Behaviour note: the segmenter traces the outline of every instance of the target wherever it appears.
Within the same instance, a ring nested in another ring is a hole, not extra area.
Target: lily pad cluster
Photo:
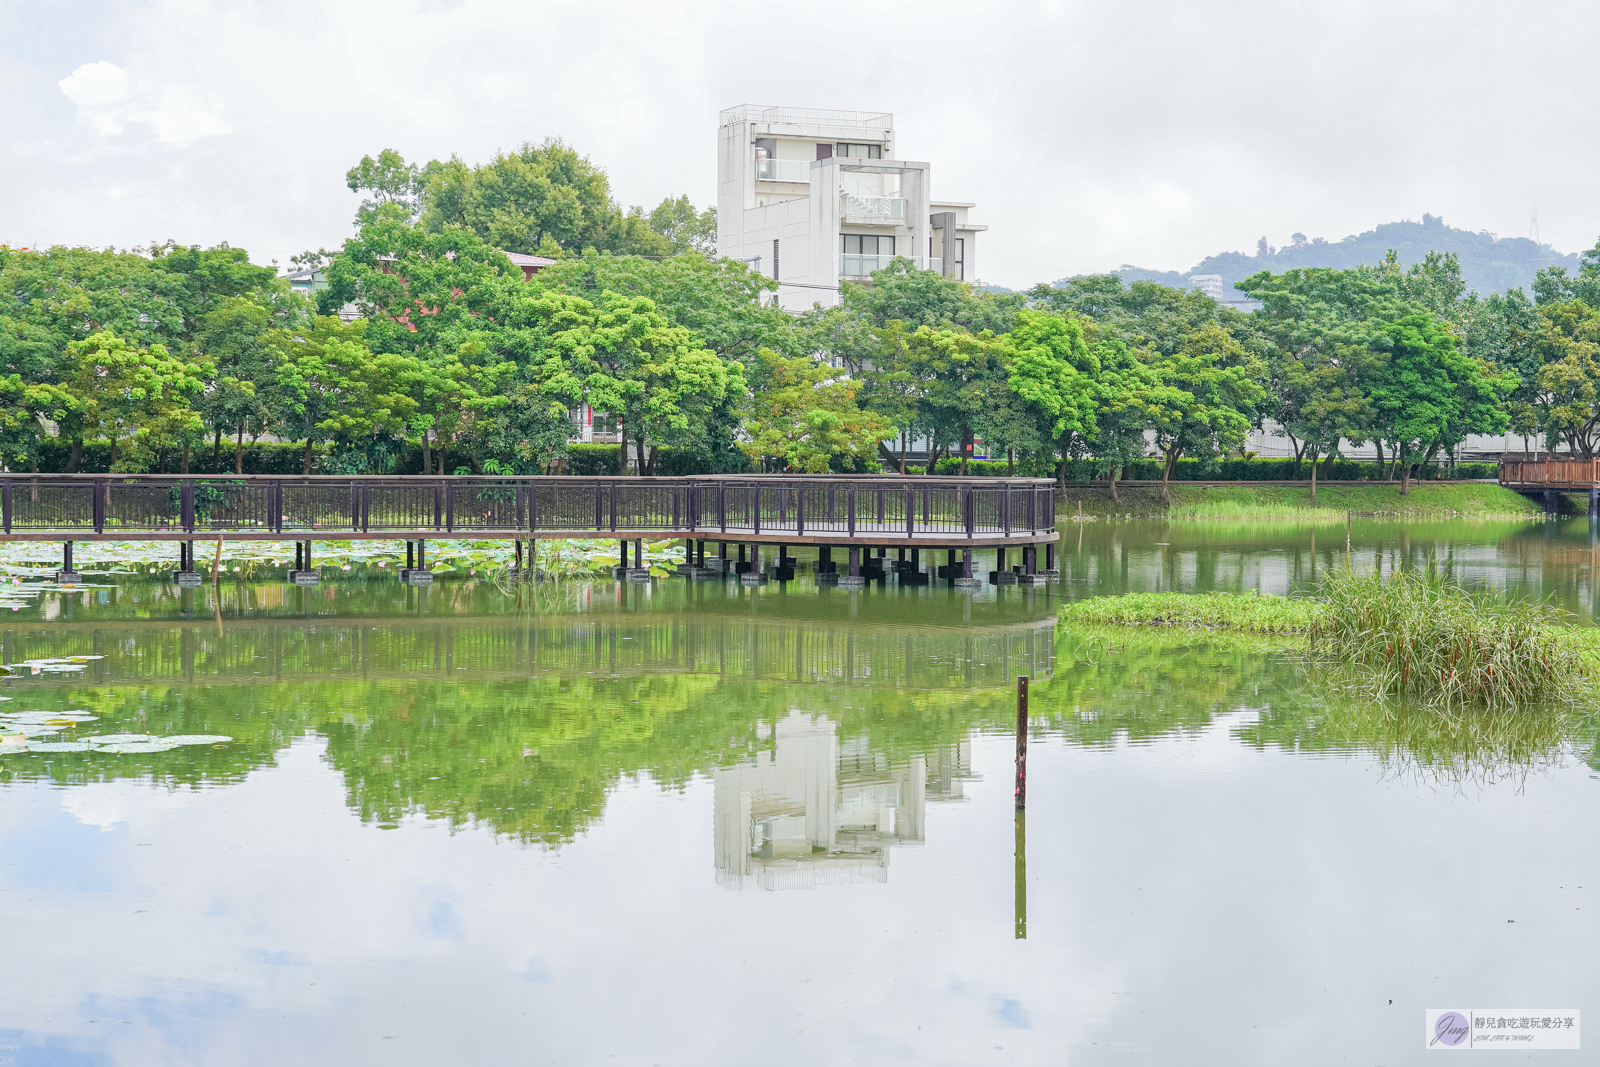
[[[13,542],[0,545],[0,608],[25,606],[40,592],[62,589],[52,580],[37,582],[61,567],[60,546],[53,542]],[[87,575],[160,574],[175,569],[179,561],[176,542],[127,541],[79,542],[75,548],[75,566]],[[429,540],[427,547],[428,566],[437,574],[491,575],[515,565],[515,549],[510,541]],[[537,550],[537,568],[547,576],[563,577],[605,573],[620,561],[616,539],[541,540]],[[406,557],[404,540],[316,541],[315,562],[318,567],[348,571],[359,567],[381,570],[403,566]],[[229,575],[247,577],[291,564],[295,557],[295,541],[224,541],[220,570]],[[645,543],[646,563],[667,570],[681,561],[681,541],[673,540]],[[197,570],[209,575],[215,542],[197,539]],[[68,589],[89,588],[86,583]]]
[[[82,671],[90,661],[106,658],[100,655],[81,655],[69,657],[53,657],[26,659],[18,663],[0,666],[0,677],[25,674],[68,673]]]
[[[20,754],[99,752],[114,754],[154,754],[188,746],[214,745],[231,741],[229,736],[199,734],[162,736],[130,733],[86,734],[80,729],[97,720],[97,715],[81,710],[0,712],[0,756]]]

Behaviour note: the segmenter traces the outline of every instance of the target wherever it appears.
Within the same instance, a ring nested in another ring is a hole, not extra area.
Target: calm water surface
[[[1453,1005],[1597,1006],[1600,801],[1592,727],[1568,725],[1477,745],[1429,728],[1392,729],[1367,709],[1330,701],[1303,662],[1225,643],[1145,634],[1110,643],[1053,626],[1062,599],[1142,589],[1305,591],[1323,569],[1346,564],[1344,527],[1119,524],[1064,528],[1060,583],[1042,590],[867,589],[594,581],[503,588],[483,579],[409,590],[356,570],[309,591],[265,582],[186,592],[144,581],[44,596],[0,621],[5,661],[100,654],[78,673],[28,673],[0,682],[0,713],[81,709],[98,716],[58,736],[224,734],[234,741],[161,753],[49,752],[0,755],[0,1063],[1079,1064],[1417,1063],[1423,1008]],[[1600,535],[1578,524],[1355,525],[1348,559],[1357,568],[1448,560],[1462,579],[1537,594],[1592,617]],[[1011,808],[1013,677],[1034,678],[1028,821],[1019,828]]]

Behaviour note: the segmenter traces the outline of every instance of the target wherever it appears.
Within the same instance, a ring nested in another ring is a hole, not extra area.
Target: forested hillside
[[[1544,266],[1561,266],[1575,274],[1579,268],[1579,255],[1558,253],[1553,247],[1520,237],[1499,238],[1485,231],[1473,232],[1448,226],[1441,217],[1424,214],[1421,223],[1407,220],[1382,224],[1367,232],[1333,241],[1296,233],[1284,247],[1273,247],[1263,235],[1254,253],[1224,252],[1209,256],[1187,271],[1159,271],[1124,265],[1115,272],[1127,283],[1144,280],[1187,289],[1190,275],[1218,274],[1231,295],[1234,283],[1262,270],[1278,273],[1294,268],[1311,267],[1350,268],[1381,263],[1388,249],[1397,250],[1402,266],[1421,262],[1429,251],[1457,254],[1466,286],[1484,295],[1517,287],[1531,293],[1535,273]]]

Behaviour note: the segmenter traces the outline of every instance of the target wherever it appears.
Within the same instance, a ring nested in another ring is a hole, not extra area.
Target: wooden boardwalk
[[[553,538],[690,539],[758,544],[931,547],[1034,545],[1056,541],[1054,489],[1049,479],[850,476],[703,476],[679,478],[575,477],[36,475],[0,474],[0,522],[5,540],[210,540],[489,539],[524,540]]]
[[[1546,513],[1559,512],[1557,493],[1584,492],[1588,494],[1588,513],[1591,518],[1600,518],[1600,459],[1548,458],[1540,460],[1502,460],[1499,467],[1499,484],[1525,495],[1542,494]]]

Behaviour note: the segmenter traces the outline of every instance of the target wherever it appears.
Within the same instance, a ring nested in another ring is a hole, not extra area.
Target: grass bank
[[[1072,628],[1149,627],[1272,636],[1280,651],[1305,651],[1326,664],[1345,669],[1344,677],[1328,676],[1328,684],[1362,690],[1376,697],[1454,709],[1481,708],[1500,713],[1528,706],[1570,703],[1593,695],[1600,675],[1600,627],[1571,625],[1571,616],[1549,605],[1463,588],[1432,567],[1387,576],[1334,573],[1326,578],[1315,598],[1292,599],[1246,594],[1143,593],[1076,601],[1059,609],[1061,623]]]
[[[1074,521],[1081,501],[1084,516],[1097,520],[1128,518],[1159,518],[1172,520],[1283,519],[1312,522],[1342,522],[1346,512],[1430,520],[1457,518],[1532,518],[1542,514],[1542,505],[1496,484],[1474,483],[1412,483],[1410,495],[1401,495],[1398,483],[1329,483],[1318,487],[1316,504],[1311,503],[1309,487],[1272,485],[1171,485],[1170,504],[1161,501],[1160,486],[1120,486],[1115,502],[1105,486],[1069,486],[1058,501],[1057,515],[1065,521]],[[1565,497],[1560,498],[1567,510],[1576,513],[1579,509]]]
[[[1238,594],[1213,592],[1196,594],[1170,593],[1137,593],[1080,600],[1063,606],[1058,614],[1061,619],[1074,624],[1093,626],[1147,626],[1215,630],[1263,634],[1305,634],[1315,620],[1316,604],[1309,600],[1266,596],[1253,592]]]

